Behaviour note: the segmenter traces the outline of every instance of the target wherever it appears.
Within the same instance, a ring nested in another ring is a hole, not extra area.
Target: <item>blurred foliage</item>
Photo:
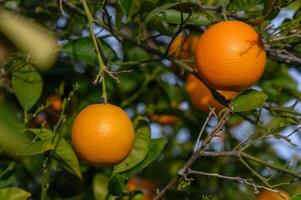
[[[109,102],[125,109],[134,121],[136,135],[134,148],[130,156],[123,162],[113,167],[91,167],[79,159],[72,148],[70,139],[71,125],[76,114],[86,105],[102,101],[101,86],[93,84],[98,72],[98,60],[94,45],[91,39],[85,13],[80,1],[0,0],[0,7],[33,19],[52,32],[58,39],[60,57],[48,72],[41,72],[30,62],[26,53],[19,52],[16,48],[10,49],[11,53],[3,62],[1,57],[8,50],[1,47],[5,37],[0,34],[0,145],[1,149],[0,178],[0,199],[14,200],[33,199],[82,199],[110,200],[117,199],[142,199],[140,191],[128,191],[127,180],[136,175],[152,181],[158,188],[164,187],[177,173],[192,152],[193,146],[207,115],[192,105],[184,86],[186,76],[185,63],[176,66],[177,60],[167,54],[167,48],[172,40],[179,33],[186,35],[190,33],[199,35],[210,25],[216,22],[229,19],[236,19],[248,22],[261,34],[268,49],[268,60],[264,74],[259,82],[254,87],[243,92],[232,101],[233,113],[217,139],[215,137],[206,150],[220,152],[220,151],[243,150],[264,163],[256,162],[251,159],[246,161],[253,172],[234,157],[227,156],[213,157],[203,157],[194,162],[193,169],[201,171],[251,179],[258,185],[264,185],[259,177],[263,177],[273,186],[278,185],[292,196],[301,192],[300,177],[294,178],[289,173],[266,166],[266,163],[301,174],[300,129],[301,120],[300,105],[301,93],[296,76],[301,77],[300,64],[270,53],[272,48],[282,56],[284,51],[291,53],[286,55],[301,59],[301,4],[299,0],[206,0],[202,1],[192,0],[179,1],[161,0],[129,0],[87,1],[95,19],[94,33],[97,37],[102,56],[108,69],[105,77]],[[182,179],[176,187],[166,191],[166,199],[214,199],[249,200],[254,198],[254,188],[244,184],[206,176],[199,177],[193,175],[193,181]],[[150,121],[150,115],[154,113],[160,115],[171,115],[180,118],[174,123],[165,125]],[[62,110],[55,110],[49,97],[54,95],[61,99]],[[216,118],[209,122],[202,139],[216,126]],[[275,146],[280,143],[287,147],[279,149]],[[293,199],[300,199],[300,195],[296,195]]]

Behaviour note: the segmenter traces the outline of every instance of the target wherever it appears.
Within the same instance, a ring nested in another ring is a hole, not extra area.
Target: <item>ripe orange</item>
[[[128,190],[141,190],[143,193],[143,200],[152,200],[155,195],[156,189],[155,185],[150,181],[146,179],[137,177],[133,177],[128,181],[127,186]]]
[[[190,97],[192,104],[196,107],[205,112],[209,112],[209,106],[216,109],[214,110],[218,112],[219,112],[225,107],[216,100],[214,98],[210,91],[206,86],[206,85],[201,82],[198,78],[191,74],[189,74],[185,83],[186,89]],[[219,92],[228,100],[234,98],[237,94],[238,96],[238,92],[232,91],[217,91]]]
[[[179,121],[179,118],[177,116],[171,115],[169,115],[165,114],[167,115],[162,114],[164,115],[160,115],[153,113],[149,115],[149,119],[154,122],[156,122],[164,125],[173,124]]]
[[[186,39],[185,36],[181,35],[178,35],[172,42],[168,50],[168,54],[170,55],[174,55],[176,58],[180,58],[182,53],[184,49],[184,43]]]
[[[72,130],[72,143],[75,150],[83,160],[92,165],[99,166],[110,166],[121,162],[128,156],[132,149],[134,140],[134,130],[132,122],[125,112],[120,108],[114,105],[108,104],[92,104],[83,109],[76,117],[73,123]]]
[[[244,22],[236,21],[224,21],[213,25],[199,38],[195,52],[195,58],[198,70],[203,79],[214,88],[220,90],[240,91],[246,89],[257,81],[263,73],[266,61],[266,52],[262,43],[260,35],[250,26]]]
[[[259,195],[256,198],[256,200],[289,200],[290,198],[290,196],[288,195],[289,194],[283,191],[278,192],[280,193],[271,192],[273,191],[264,190],[262,191],[261,191]]]
[[[60,111],[62,108],[63,103],[61,97],[57,95],[53,95],[48,98],[51,103],[51,108],[55,111]]]
[[[191,33],[187,36],[179,35],[175,38],[170,46],[168,51],[169,55],[173,55],[178,59],[187,60],[193,56],[199,36],[196,35]]]

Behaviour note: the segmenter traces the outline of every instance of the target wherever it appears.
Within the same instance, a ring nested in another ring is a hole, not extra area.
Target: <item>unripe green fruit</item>
[[[49,31],[30,19],[20,16],[0,8],[0,32],[7,38],[20,50],[30,56],[30,62],[34,64],[39,70],[44,71],[48,70],[52,66],[56,60],[58,55],[58,46],[56,43],[56,39]]]

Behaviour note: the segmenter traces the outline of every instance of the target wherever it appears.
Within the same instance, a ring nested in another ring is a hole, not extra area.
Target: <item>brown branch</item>
[[[284,172],[298,178],[301,178],[301,175],[300,175],[285,168],[280,166],[276,166],[270,163],[255,157],[247,153],[238,151],[224,151],[222,152],[200,152],[200,157],[212,157],[227,156],[231,156],[239,158],[244,158],[255,162],[259,164],[261,164],[267,167],[275,170]]]
[[[199,156],[201,153],[207,146],[210,142],[212,138],[216,135],[225,124],[226,122],[226,118],[227,120],[231,113],[232,112],[228,109],[227,108],[220,120],[216,126],[208,135],[205,139],[200,148],[195,152],[190,157],[179,171],[178,170],[177,177],[175,177],[158,193],[154,199],[154,200],[158,200],[162,198],[165,194],[167,190],[175,186],[180,177],[182,177],[185,179],[187,179],[188,171],[190,168],[199,157]],[[208,115],[208,117],[211,117],[211,115]]]
[[[301,64],[301,57],[298,56],[290,52],[286,49],[277,49],[270,46],[269,44],[265,43],[265,48],[269,55],[275,59],[281,62],[283,62],[287,64]]]
[[[195,174],[204,176],[215,177],[217,178],[229,180],[244,184],[251,186],[257,190],[259,189],[263,189],[268,190],[274,192],[280,192],[277,190],[275,190],[265,186],[255,184],[252,180],[253,179],[246,179],[239,177],[235,177],[222,175],[217,173],[211,173],[198,171],[189,169],[188,172],[188,174]]]

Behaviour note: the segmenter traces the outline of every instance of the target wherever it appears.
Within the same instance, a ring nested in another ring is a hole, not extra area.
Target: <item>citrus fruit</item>
[[[178,35],[172,42],[168,50],[168,54],[170,55],[174,55],[176,58],[180,58],[184,48],[185,36],[181,35]]]
[[[260,35],[249,25],[243,22],[237,21],[224,21],[213,25],[203,34],[198,41],[195,52],[195,59],[197,66],[196,66],[201,76],[209,85],[215,89],[221,90],[240,91],[245,89],[254,84],[261,76],[264,70],[266,59],[266,52],[261,40]]]
[[[206,85],[201,82],[197,77],[191,74],[189,74],[186,80],[185,86],[191,100],[191,103],[196,107],[205,112],[209,112],[209,107],[214,108],[215,108],[215,111],[219,112],[225,107],[216,100],[214,98],[211,92],[206,86]],[[217,91],[221,94],[228,100],[234,98],[237,94],[238,96],[238,92],[234,91]]]
[[[121,162],[128,156],[132,149],[134,140],[134,130],[132,122],[125,112],[125,111],[117,106],[110,104],[93,104],[84,108],[76,117],[73,123],[72,130],[72,143],[75,150],[81,158],[91,165],[100,166],[110,166]]]
[[[51,108],[55,111],[60,111],[62,109],[63,103],[61,97],[57,95],[53,95],[48,98],[51,103]]]
[[[194,51],[196,47],[197,42],[199,38],[200,37],[196,35],[191,33],[188,36],[180,35],[177,36],[173,41],[169,48],[168,53],[170,55],[176,56],[174,57],[178,59],[186,60],[192,57],[193,57]]]
[[[150,181],[146,179],[137,177],[134,177],[128,180],[127,186],[128,190],[141,190],[143,193],[143,200],[152,200],[155,195],[156,189],[155,185]]]
[[[177,116],[165,114],[161,115],[153,113],[149,115],[149,119],[154,122],[165,125],[172,124],[173,124],[179,121],[179,118]]]
[[[262,191],[261,191],[259,195],[256,198],[256,200],[289,200],[290,198],[289,196],[286,192],[282,191],[278,192],[280,193],[271,192],[273,191],[264,190]]]

